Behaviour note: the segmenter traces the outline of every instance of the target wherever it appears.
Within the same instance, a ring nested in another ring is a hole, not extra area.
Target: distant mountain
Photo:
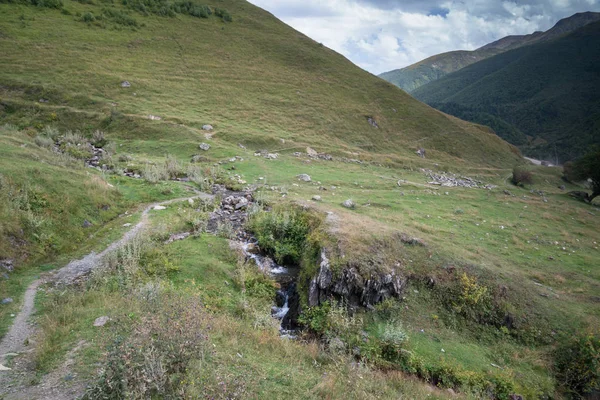
[[[511,50],[480,61],[419,88],[411,94],[417,98],[440,110],[466,120],[490,126],[504,139],[520,147],[526,155],[563,162],[582,155],[593,144],[600,143],[600,22],[594,22],[564,36]],[[570,21],[564,20],[555,27],[559,31],[571,30]]]
[[[506,51],[533,44],[548,41],[564,35],[593,22],[600,21],[600,13],[583,12],[561,20],[551,29],[545,32],[537,32],[527,35],[520,35],[508,36],[486,45],[474,51],[453,51],[433,56],[407,67],[381,74],[380,77],[410,93],[421,86],[439,79],[448,74],[459,70],[467,66]]]

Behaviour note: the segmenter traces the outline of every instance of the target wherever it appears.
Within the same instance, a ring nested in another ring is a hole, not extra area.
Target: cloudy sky
[[[347,57],[356,64],[375,74],[406,66],[435,54],[458,49],[471,50],[508,35],[523,34],[551,28],[558,20],[583,11],[600,11],[600,0],[464,0],[460,1],[448,0],[248,0],[252,3],[269,11],[289,25]]]

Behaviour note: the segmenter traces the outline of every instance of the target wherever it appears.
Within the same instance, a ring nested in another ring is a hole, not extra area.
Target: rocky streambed
[[[298,266],[281,266],[261,250],[255,237],[245,229],[250,209],[257,206],[252,190],[240,191],[231,191],[222,186],[217,185],[214,189],[215,196],[221,199],[219,207],[210,215],[207,230],[218,235],[220,227],[226,225],[230,226],[232,239],[237,247],[242,251],[247,262],[251,262],[262,271],[270,276],[280,285],[275,295],[275,303],[272,307],[272,316],[281,321],[280,331],[283,337],[292,337],[300,327],[298,320],[301,310],[299,287],[307,288],[308,307],[314,307],[332,299],[343,302],[353,308],[369,308],[391,297],[401,298],[408,283],[408,278],[400,272],[399,265],[394,266],[385,272],[373,272],[367,277],[360,273],[358,266],[348,265],[338,272],[332,270],[326,249],[322,249],[318,262],[318,268],[314,276],[307,282],[298,282],[300,271]],[[403,236],[400,241],[414,245],[426,245],[420,240]]]

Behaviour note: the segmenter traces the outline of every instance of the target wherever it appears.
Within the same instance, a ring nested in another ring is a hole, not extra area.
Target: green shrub
[[[80,21],[87,23],[95,22],[96,18],[92,12],[85,12],[81,17]]]
[[[573,338],[559,346],[555,354],[555,370],[558,383],[570,394],[575,398],[579,398],[594,391],[600,389],[600,337],[591,335],[587,335]]]
[[[232,22],[233,20],[231,16],[228,11],[220,8],[215,8],[214,12],[215,16],[216,16],[220,18],[225,22]]]
[[[307,239],[311,230],[311,226],[315,224],[314,218],[307,212],[293,208],[288,210],[281,209],[270,212],[259,212],[252,215],[249,222],[249,228],[255,234],[261,248],[273,256],[278,263],[282,264],[299,265],[303,254],[307,246]]]
[[[103,10],[103,16],[107,18],[112,22],[122,26],[131,27],[135,28],[139,26],[137,20],[126,13],[116,9],[110,8]]]
[[[381,343],[382,353],[383,358],[392,361],[397,360],[400,356],[402,350],[405,346],[408,340],[408,336],[401,326],[401,324],[392,320],[378,326],[377,337]]]

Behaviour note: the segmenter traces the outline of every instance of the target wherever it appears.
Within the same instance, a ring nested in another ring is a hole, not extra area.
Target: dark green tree
[[[582,157],[574,161],[575,162],[566,163],[564,167],[564,177],[570,181],[575,182],[587,180],[591,180],[592,195],[586,194],[583,198],[586,202],[590,203],[595,197],[600,196],[600,146],[596,146],[593,150]]]

